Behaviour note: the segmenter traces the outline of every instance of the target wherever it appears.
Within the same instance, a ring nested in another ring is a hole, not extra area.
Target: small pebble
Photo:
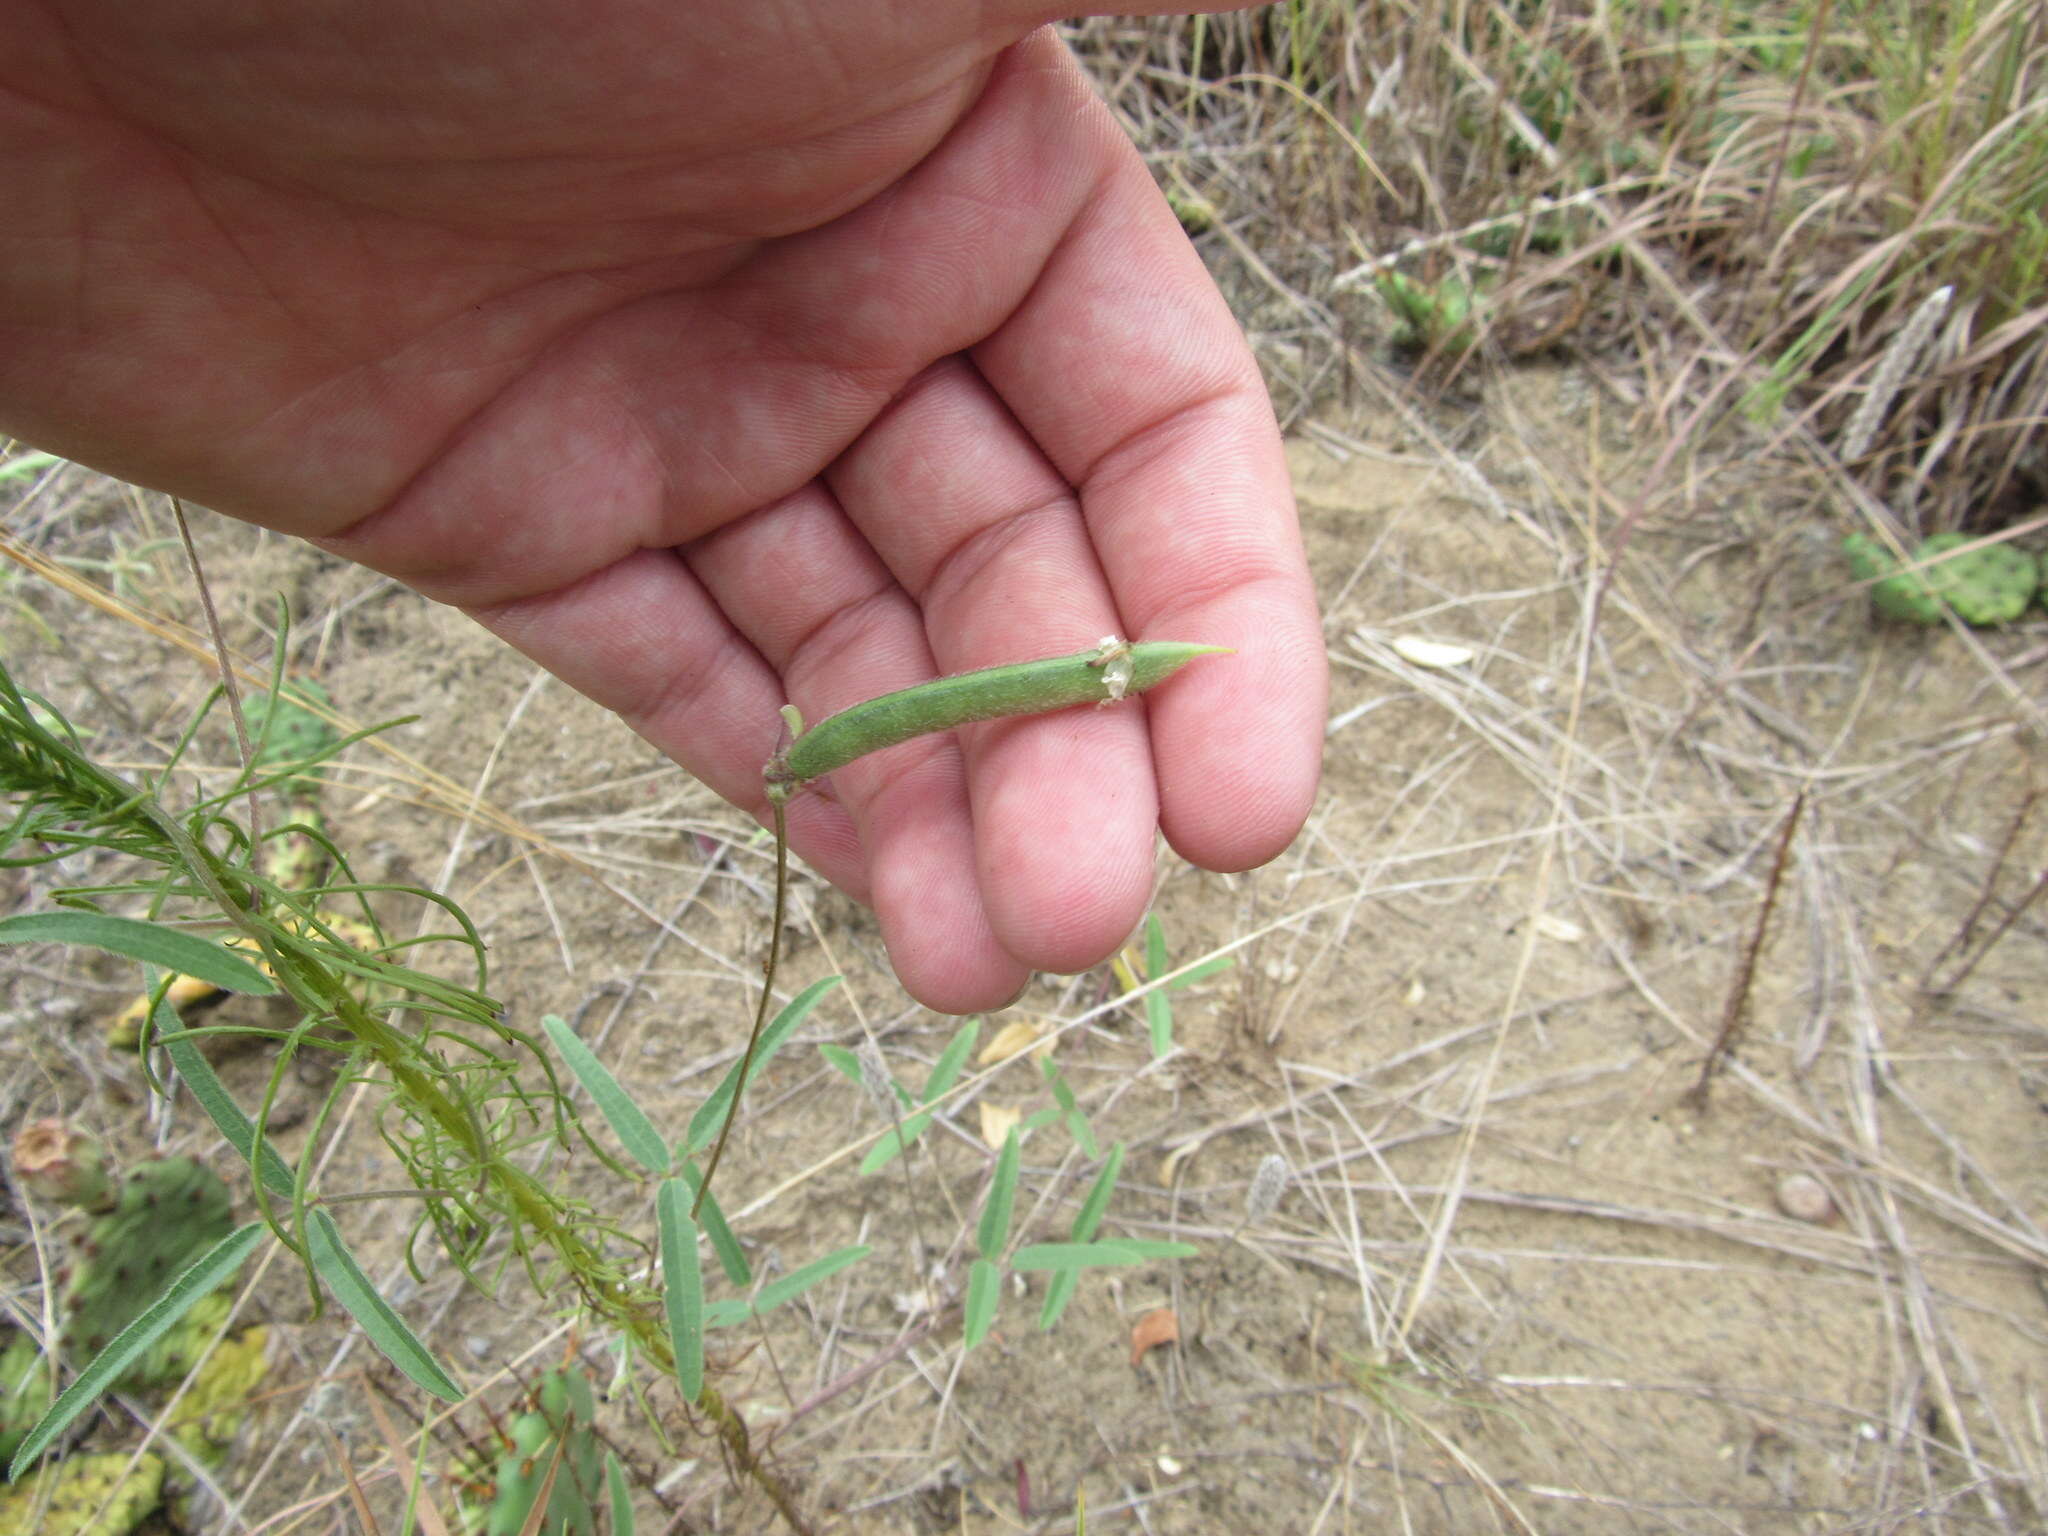
[[[1825,1186],[1813,1176],[1802,1173],[1790,1173],[1781,1178],[1776,1187],[1776,1200],[1781,1211],[1789,1217],[1814,1224],[1830,1224],[1838,1218],[1837,1209]]]

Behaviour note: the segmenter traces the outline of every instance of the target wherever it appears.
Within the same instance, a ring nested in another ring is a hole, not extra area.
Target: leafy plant
[[[745,1427],[705,1375],[704,1333],[767,1314],[869,1254],[867,1244],[843,1248],[759,1285],[710,1192],[743,1093],[839,978],[816,981],[769,1020],[788,878],[782,804],[808,782],[870,750],[962,722],[1112,700],[1153,685],[1211,647],[1110,642],[1074,656],[945,679],[865,704],[803,731],[766,774],[776,826],[777,879],[769,964],[748,1045],[673,1146],[566,1022],[548,1017],[541,1032],[636,1164],[657,1180],[657,1239],[649,1244],[527,1171],[533,1144],[580,1145],[627,1173],[579,1119],[539,1040],[513,1026],[485,991],[484,950],[466,915],[429,891],[361,884],[311,808],[312,769],[350,742],[324,722],[325,696],[284,682],[280,660],[256,722],[257,746],[230,786],[177,816],[158,795],[162,777],[131,784],[94,763],[65,721],[0,669],[0,789],[15,800],[15,819],[0,832],[0,865],[44,863],[90,849],[128,856],[143,873],[122,883],[57,891],[61,910],[0,921],[0,942],[82,942],[141,960],[153,978],[141,1045],[162,1044],[197,1101],[249,1166],[261,1220],[231,1230],[226,1192],[194,1163],[169,1161],[132,1178],[103,1220],[121,1223],[119,1268],[83,1270],[90,1325],[77,1339],[94,1357],[13,1450],[16,1471],[32,1463],[100,1394],[138,1369],[270,1234],[302,1257],[315,1298],[331,1293],[392,1363],[425,1392],[453,1402],[462,1388],[362,1271],[331,1208],[310,1186],[332,1096],[294,1165],[277,1154],[265,1133],[282,1075],[298,1051],[330,1051],[343,1065],[336,1088],[372,1081],[389,1096],[381,1129],[412,1181],[423,1211],[405,1247],[408,1263],[426,1227],[473,1282],[490,1236],[501,1232],[544,1294],[560,1279],[577,1289],[583,1310],[676,1380],[685,1401],[711,1420],[733,1464],[761,1485],[795,1530],[805,1528],[787,1492],[754,1455]],[[588,1531],[598,1500],[587,1380],[558,1373],[514,1429],[515,1463],[500,1466],[491,1529],[530,1530],[545,1497],[544,1531]],[[291,998],[301,1017],[291,1028],[261,1031],[279,1045],[265,1098],[253,1119],[220,1082],[195,1042],[223,1030],[189,1028],[167,1002],[175,975]],[[456,929],[435,939],[467,950],[475,982],[457,985],[400,962],[366,898],[379,892],[435,903]],[[1012,1132],[978,1232],[977,1337],[993,1322],[995,1263],[1007,1240],[1020,1143]],[[973,1047],[970,1021],[928,1081],[924,1119],[896,1126],[896,1152],[916,1138]],[[275,787],[307,813],[283,830],[258,836],[248,801]],[[709,1238],[727,1279],[746,1294],[706,1300],[697,1244]],[[333,911],[344,900],[361,910],[368,938],[339,933]],[[1045,1266],[1139,1260],[1131,1245]],[[204,916],[224,927],[235,950],[180,925]],[[113,899],[143,904],[146,920],[102,910]],[[179,743],[172,766],[189,746],[216,693]],[[615,1508],[628,1508],[616,1467],[608,1478]],[[123,1287],[105,1283],[132,1264],[139,1279]],[[270,858],[288,847],[310,846],[316,857]],[[529,1087],[522,1072],[537,1065],[545,1085]],[[1069,1120],[1087,1126],[1067,1093]]]

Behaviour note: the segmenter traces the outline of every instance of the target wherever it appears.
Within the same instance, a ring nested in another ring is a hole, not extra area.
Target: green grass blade
[[[122,1330],[59,1396],[20,1444],[9,1469],[9,1480],[17,1479],[79,1415],[88,1409],[121,1375],[195,1305],[233,1275],[268,1230],[261,1222],[252,1222],[229,1234],[183,1272],[154,1304]]]
[[[706,1193],[703,1197],[696,1218],[709,1240],[726,1276],[735,1286],[748,1287],[752,1284],[751,1268],[742,1248],[727,1222],[714,1194]],[[702,1177],[693,1164],[686,1162],[681,1165],[681,1174],[689,1183],[693,1196],[702,1188]]]
[[[1165,986],[1155,986],[1144,998],[1153,1056],[1156,1060],[1168,1054],[1172,1048],[1173,1024],[1171,1006]],[[1163,927],[1155,913],[1148,913],[1146,921],[1146,959],[1147,979],[1155,982],[1169,970]]]
[[[309,1258],[330,1289],[386,1358],[421,1389],[448,1402],[461,1402],[463,1395],[425,1346],[377,1291],[347,1248],[338,1227],[324,1208],[315,1206],[308,1213],[307,1231]]]
[[[982,1211],[977,1231],[977,1246],[983,1260],[997,1261],[1008,1239],[1019,1169],[1020,1137],[1014,1125],[1006,1135],[1003,1147],[998,1157],[988,1196]]]
[[[668,1147],[651,1122],[589,1046],[559,1016],[545,1015],[541,1025],[559,1054],[595,1103],[627,1152],[652,1174],[667,1175],[672,1168]]]
[[[170,1005],[160,1001],[153,1015],[155,1039],[164,1047],[178,1075],[222,1135],[253,1168],[271,1191],[286,1199],[294,1197],[295,1182],[291,1169],[266,1138],[258,1147],[255,1125],[236,1103]]]
[[[1198,1256],[1199,1250],[1192,1245],[1182,1243],[1100,1241],[1085,1243],[1050,1243],[1030,1245],[1018,1250],[1009,1263],[1015,1270],[1074,1270],[1097,1267],[1128,1267],[1170,1258]]]
[[[964,1067],[977,1040],[980,1022],[978,1018],[970,1017],[964,1021],[937,1061],[925,1085],[922,1102],[929,1105],[950,1090]]]
[[[854,1245],[825,1256],[766,1286],[751,1301],[739,1300],[717,1303],[705,1309],[706,1327],[724,1326],[751,1316],[762,1315],[795,1298],[813,1286],[866,1257],[872,1250],[871,1245]]]
[[[842,978],[830,975],[802,991],[763,1031],[747,1073],[749,1086],[771,1058],[815,1006]],[[689,1155],[700,1153],[715,1140],[729,1104],[743,1089],[738,1080],[741,1064],[738,1060],[691,1119],[684,1148]]]
[[[627,1479],[616,1452],[607,1450],[605,1460],[605,1471],[609,1502],[611,1536],[636,1536],[636,1524]]]
[[[206,937],[144,921],[82,911],[54,911],[23,914],[0,919],[0,943],[64,943],[101,949],[208,982],[225,990],[268,996],[276,991],[275,983],[252,963]]]
[[[1001,1274],[997,1266],[986,1259],[976,1259],[971,1267],[969,1285],[964,1308],[963,1347],[970,1351],[983,1340],[992,1327],[1000,1300]]]
[[[702,1394],[704,1362],[703,1357],[704,1307],[696,1225],[688,1214],[692,1192],[682,1179],[664,1179],[656,1195],[663,1279],[664,1305],[678,1384],[686,1402],[694,1404]]]

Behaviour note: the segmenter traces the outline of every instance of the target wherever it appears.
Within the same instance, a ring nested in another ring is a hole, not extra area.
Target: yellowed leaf
[[[977,1064],[983,1067],[994,1065],[1040,1045],[1040,1035],[1036,1026],[1024,1019],[1015,1019],[1006,1024],[989,1042],[978,1055]]]
[[[1180,1337],[1176,1312],[1171,1307],[1158,1307],[1143,1314],[1132,1329],[1131,1365],[1136,1367],[1148,1351],[1156,1346],[1178,1342]]]
[[[980,1121],[980,1134],[988,1146],[999,1151],[1003,1146],[1010,1130],[1021,1121],[1022,1108],[999,1105],[982,1099],[977,1105]]]

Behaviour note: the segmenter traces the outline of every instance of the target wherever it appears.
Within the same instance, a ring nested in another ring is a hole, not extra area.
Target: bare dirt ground
[[[1030,1055],[982,1071],[905,1163],[863,1179],[857,1156],[886,1127],[814,1045],[873,1037],[913,1089],[957,1025],[906,1003],[859,908],[805,878],[784,985],[848,977],[762,1081],[720,1180],[757,1272],[770,1277],[855,1240],[874,1254],[713,1353],[724,1384],[821,1532],[1072,1531],[1154,1532],[2017,1532],[2048,1528],[2048,1157],[2048,902],[2018,910],[2048,858],[2048,813],[2022,819],[2041,780],[2043,620],[1979,636],[1873,627],[1822,526],[1738,457],[1627,519],[1645,453],[1626,407],[1571,371],[1507,375],[1431,439],[1329,417],[1296,435],[1291,454],[1337,670],[1322,801],[1291,854],[1252,876],[1211,877],[1161,854],[1157,908],[1174,966],[1227,955],[1229,966],[1171,994],[1176,1049],[1155,1062],[1131,963],[1041,983],[980,1036],[1022,1019],[1047,1036],[1101,1143],[1128,1149],[1105,1231],[1194,1242],[1200,1258],[1086,1277],[1056,1331],[1036,1328],[1044,1277],[1015,1282],[992,1339],[962,1359],[958,1306],[989,1157],[980,1113],[1052,1102]],[[741,1044],[768,911],[765,839],[607,717],[451,613],[292,543],[203,517],[196,531],[231,644],[261,659],[282,593],[296,616],[289,659],[359,722],[418,716],[389,737],[418,767],[352,748],[325,795],[335,833],[373,878],[434,886],[463,903],[490,942],[491,988],[522,1024],[569,1016],[664,1127],[679,1128]],[[279,1324],[267,1392],[197,1529],[355,1530],[351,1478],[384,1531],[400,1530],[398,1479],[371,1397],[411,1435],[424,1407],[275,1262],[245,1306]],[[207,664],[136,623],[18,571],[0,608],[5,659],[117,765],[159,762],[213,679]],[[134,983],[115,963],[19,950],[6,961],[0,1067],[8,1117],[68,1112],[127,1147],[217,1148],[189,1098],[154,1104],[97,1035]],[[388,1206],[347,1206],[350,1234],[477,1400],[431,1434],[429,1499],[452,1512],[449,1447],[488,1434],[483,1405],[577,1346],[609,1375],[604,1341],[509,1274],[497,1301],[475,1297],[444,1264],[425,1287],[403,1280]],[[202,622],[161,504],[67,470],[10,488],[9,536],[143,614]],[[766,1531],[775,1520],[649,1381],[666,1450],[622,1393],[605,1419],[633,1469],[643,1530]],[[1026,1140],[1017,1234],[1060,1240],[1099,1165],[1057,1124]],[[323,1188],[335,1193],[389,1182],[370,1099],[347,1098]],[[652,1230],[650,1195],[584,1159],[559,1172],[637,1230]],[[6,1226],[10,1310],[40,1315],[39,1265],[19,1206]],[[1775,906],[1708,1097],[1693,1095],[1767,901]],[[1248,1184],[1271,1153],[1291,1170],[1276,1211],[1245,1224]],[[1131,1360],[1135,1320],[1170,1306],[1182,1339]],[[1804,1220],[1779,1204],[1787,1174],[1818,1180],[1833,1214]],[[0,910],[33,907],[56,877],[9,874]],[[253,1056],[222,1068],[249,1095],[268,1069]],[[431,770],[493,808],[464,814]],[[97,1438],[133,1443],[120,1410]]]

